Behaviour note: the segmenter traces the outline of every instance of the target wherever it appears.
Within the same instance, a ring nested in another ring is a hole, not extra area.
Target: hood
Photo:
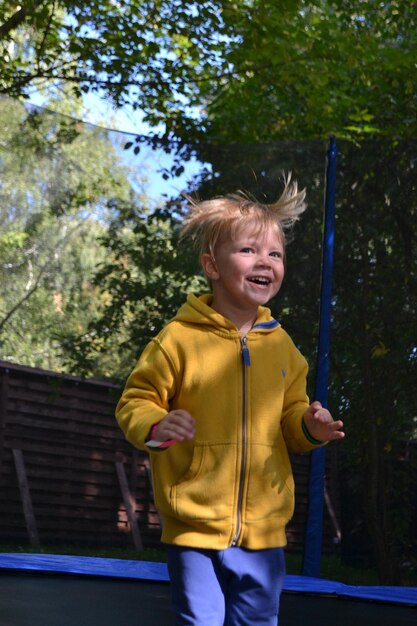
[[[211,303],[213,299],[212,294],[204,294],[200,296],[189,294],[185,303],[181,306],[176,315],[171,321],[183,322],[188,323],[215,327],[217,329],[223,329],[229,331],[237,331],[236,326],[229,320],[211,308]],[[250,332],[257,331],[269,331],[273,330],[279,326],[279,322],[272,317],[270,309],[266,307],[259,306],[256,321]]]

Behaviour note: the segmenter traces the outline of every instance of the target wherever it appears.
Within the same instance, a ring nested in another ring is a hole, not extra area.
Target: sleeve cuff
[[[312,444],[317,446],[325,444],[326,442],[321,441],[314,438],[310,433],[305,423],[304,418],[302,420],[302,430],[304,435],[308,441]]]
[[[156,428],[157,430],[158,423],[155,423],[151,428],[149,434],[149,439],[145,440],[145,445],[149,448],[156,450],[163,450],[171,446],[177,442],[174,439],[166,441],[158,441],[154,439]]]

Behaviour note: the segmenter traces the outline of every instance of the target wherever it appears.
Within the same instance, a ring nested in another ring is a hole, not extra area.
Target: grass
[[[138,552],[132,548],[114,547],[101,547],[66,545],[45,546],[40,549],[34,549],[26,545],[0,545],[0,552],[32,553],[49,554],[57,554],[121,559],[140,560],[155,562],[165,562],[165,552],[163,548],[145,548],[143,552]],[[321,578],[332,580],[352,585],[379,585],[377,571],[371,568],[360,568],[344,565],[338,555],[323,555],[321,562]],[[287,573],[298,575],[302,572],[302,554],[286,554]],[[417,586],[417,572],[409,572],[401,583],[405,586]]]

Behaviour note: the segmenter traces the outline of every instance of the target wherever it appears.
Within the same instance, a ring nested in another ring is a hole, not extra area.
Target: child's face
[[[258,306],[266,304],[280,289],[284,276],[284,244],[282,236],[277,227],[272,226],[261,229],[257,223],[253,221],[246,224],[237,231],[235,239],[227,239],[221,240],[216,244],[214,259],[209,255],[203,255],[206,259],[202,259],[204,268],[213,286],[214,300],[213,305],[218,311],[223,312],[229,307],[256,312]]]

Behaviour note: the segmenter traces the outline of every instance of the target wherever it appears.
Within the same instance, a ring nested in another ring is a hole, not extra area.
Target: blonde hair
[[[305,197],[305,190],[298,191],[297,181],[292,181],[290,173],[284,177],[284,189],[278,200],[271,204],[261,203],[244,192],[240,192],[199,202],[186,195],[190,208],[184,219],[181,231],[181,238],[190,237],[198,247],[200,254],[207,253],[213,255],[216,244],[221,237],[229,237],[233,239],[238,229],[247,222],[254,221],[258,223],[261,230],[276,225],[285,244],[285,232],[292,227],[306,208]]]

